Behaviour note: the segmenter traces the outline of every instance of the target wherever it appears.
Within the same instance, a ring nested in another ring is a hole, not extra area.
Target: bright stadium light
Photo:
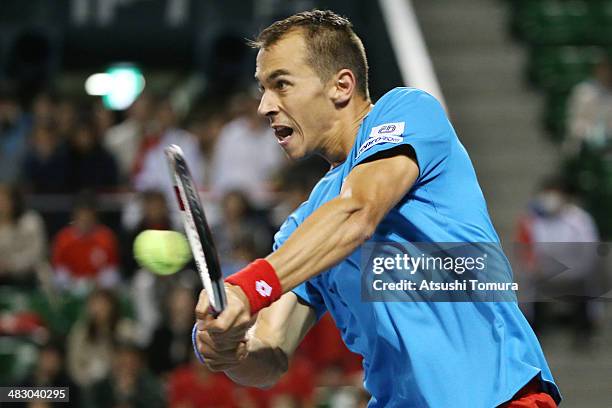
[[[141,72],[136,66],[129,64],[118,64],[112,66],[104,73],[96,73],[88,77],[85,83],[85,89],[88,95],[101,96],[104,104],[106,108],[114,110],[123,110],[129,107],[144,89],[145,85],[145,80]]]
[[[85,89],[88,95],[102,96],[103,103],[106,108],[114,110],[122,110],[127,109],[131,105],[144,89],[145,85],[145,80],[140,70],[135,65],[123,63],[125,64],[115,64],[108,68],[105,73],[97,73],[89,76],[85,83]]]
[[[110,92],[112,85],[112,79],[109,74],[105,73],[96,73],[89,76],[85,83],[85,89],[88,95],[96,96],[100,96],[105,95]]]

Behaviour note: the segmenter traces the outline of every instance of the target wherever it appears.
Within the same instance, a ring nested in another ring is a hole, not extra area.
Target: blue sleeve
[[[320,293],[310,280],[299,285],[292,290],[302,301],[310,306],[315,312],[318,321],[327,310],[325,303]],[[286,240],[298,226],[300,222],[300,218],[299,214],[304,205],[288,217],[274,237],[273,251],[276,251]]]
[[[317,321],[327,312],[327,308],[323,299],[320,293],[316,287],[310,281],[306,281],[293,289],[292,292],[296,294],[300,300],[309,305],[315,312]]]
[[[454,132],[443,108],[435,98],[425,92],[415,89],[401,88],[396,90],[385,100],[379,101],[382,105],[376,116],[372,120],[366,130],[365,138],[360,145],[353,163],[353,167],[380,152],[402,146],[411,146],[415,153],[419,170],[418,182],[426,181],[438,175],[442,170],[451,149],[451,142]]]

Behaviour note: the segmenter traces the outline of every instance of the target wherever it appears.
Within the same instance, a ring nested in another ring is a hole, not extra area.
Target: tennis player
[[[362,302],[360,285],[360,249],[364,243],[376,241],[419,242],[499,242],[468,154],[458,139],[440,104],[426,92],[411,88],[394,88],[372,105],[368,91],[368,68],[363,46],[348,20],[328,11],[308,11],[278,21],[262,31],[254,43],[258,49],[256,75],[263,91],[258,113],[269,119],[279,144],[293,160],[315,153],[324,157],[332,167],[318,183],[307,200],[285,222],[275,237],[274,252],[227,279],[228,308],[216,319],[209,317],[207,295],[201,294],[196,313],[198,319],[197,348],[211,370],[223,371],[238,384],[268,388],[286,371],[290,357],[306,333],[326,311],[331,313],[349,349],[364,356],[365,387],[371,395],[370,407],[556,407],[561,398],[538,341],[515,302]]]

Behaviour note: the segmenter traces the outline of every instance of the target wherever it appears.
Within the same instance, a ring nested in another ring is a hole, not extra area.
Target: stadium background
[[[300,10],[330,8],[349,17],[364,42],[370,63],[371,94],[374,101],[392,87],[408,84],[428,90],[443,100],[461,139],[474,161],[493,220],[506,247],[517,239],[517,224],[543,177],[561,174],[575,201],[594,216],[603,242],[612,234],[608,213],[612,197],[608,150],[587,146],[568,153],[568,100],[574,87],[591,76],[596,65],[612,48],[612,2],[577,0],[314,1],[72,0],[3,1],[0,5],[0,182],[0,283],[0,385],[72,383],[72,406],[362,406],[367,398],[360,388],[359,360],[344,349],[330,320],[324,320],[300,350],[285,381],[268,392],[242,389],[196,365],[190,355],[188,329],[193,318],[193,294],[199,290],[191,270],[164,279],[138,269],[131,257],[131,240],[144,228],[176,226],[176,214],[167,192],[165,164],[156,159],[160,145],[169,140],[183,142],[197,159],[199,180],[227,274],[269,249],[273,231],[291,209],[301,202],[326,167],[319,159],[291,165],[267,149],[266,133],[252,116],[255,106],[253,76],[255,54],[243,42],[272,21]],[[576,336],[576,322],[566,316],[573,305],[552,302],[547,326],[537,332],[569,407],[603,407],[612,405],[612,325],[607,302],[597,302],[594,334],[586,340]],[[99,87],[119,72],[124,75],[121,90],[142,91],[133,106],[109,111],[110,104],[130,102],[132,94],[121,92],[101,98]],[[9,185],[17,186],[28,210],[20,216],[6,217],[8,202],[15,202]],[[124,137],[136,137],[139,143],[125,144]],[[608,276],[607,257],[600,273]]]

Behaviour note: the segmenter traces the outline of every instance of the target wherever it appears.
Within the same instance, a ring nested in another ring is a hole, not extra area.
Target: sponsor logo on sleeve
[[[363,153],[368,150],[372,147],[378,144],[385,143],[393,143],[397,144],[402,142],[403,138],[398,136],[389,136],[385,135],[383,136],[379,136],[368,138],[360,148],[357,154],[357,158]]]
[[[402,136],[404,131],[405,122],[397,122],[393,123],[389,123],[378,126],[372,128],[369,137],[372,138],[379,136],[385,135],[390,136]]]
[[[377,144],[386,143],[392,143],[396,144],[401,143],[403,139],[402,136],[404,129],[405,122],[398,122],[396,123],[391,123],[385,124],[372,128],[369,138],[366,140],[358,150],[357,157]]]

